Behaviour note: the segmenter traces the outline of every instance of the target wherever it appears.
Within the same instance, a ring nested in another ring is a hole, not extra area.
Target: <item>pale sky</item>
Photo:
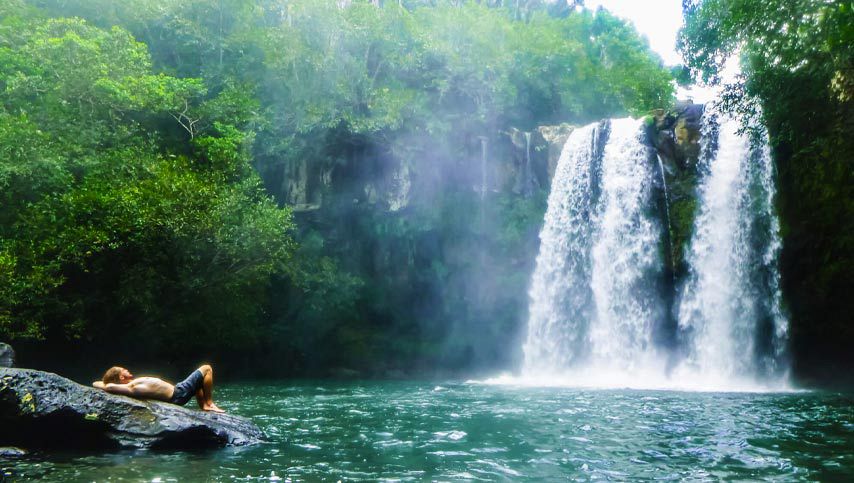
[[[681,0],[585,0],[585,7],[594,10],[601,6],[618,16],[629,20],[634,23],[637,30],[649,40],[651,48],[661,56],[665,64],[672,65],[681,63],[681,59],[675,50],[676,35],[682,24]]]

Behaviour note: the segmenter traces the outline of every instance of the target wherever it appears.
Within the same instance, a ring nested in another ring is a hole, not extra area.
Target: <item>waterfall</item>
[[[771,351],[768,351],[765,358],[762,362],[767,373],[778,375],[781,380],[787,380],[788,376],[787,351],[789,321],[783,310],[782,303],[781,279],[778,262],[782,244],[779,221],[775,213],[774,204],[776,189],[774,182],[775,173],[766,131],[762,131],[761,136],[762,146],[759,155],[759,181],[762,189],[765,194],[764,199],[760,199],[760,221],[765,223],[764,231],[767,238],[767,242],[762,259],[762,268],[767,277],[767,291],[764,299],[770,301],[770,307],[768,311],[771,319],[773,331]]]
[[[779,224],[774,214],[773,164],[764,132],[755,143],[739,132],[737,120],[714,114],[704,117],[694,229],[687,250],[688,273],[677,282],[665,268],[664,250],[674,250],[660,224],[670,223],[666,183],[664,208],[656,205],[653,193],[655,177],[665,178],[661,160],[647,144],[640,120],[617,119],[576,129],[565,143],[554,176],[529,295],[528,335],[524,343],[522,382],[617,387],[663,387],[693,389],[751,389],[785,386],[785,354],[787,322],[782,309],[777,261],[780,247]]]
[[[539,373],[557,370],[568,367],[580,357],[584,348],[583,336],[592,313],[592,291],[589,283],[591,268],[591,254],[589,248],[591,237],[591,198],[595,181],[591,168],[600,154],[597,150],[597,140],[603,129],[596,123],[574,130],[564,145],[555,173],[544,224],[540,234],[541,244],[530,291],[530,313],[528,337],[524,347],[526,371]]]
[[[652,302],[656,295],[649,275],[662,270],[657,244],[659,231],[650,215],[652,168],[650,161],[651,149],[643,143],[642,122],[631,119],[611,120],[611,130],[602,161],[600,212],[595,221],[595,240],[592,247],[593,268],[590,283],[592,287],[596,309],[588,338],[592,355],[591,362],[598,367],[612,367],[618,370],[631,368],[646,358],[652,348],[651,339],[657,311]]]
[[[648,284],[648,275],[661,269],[656,244],[658,231],[646,208],[650,200],[651,185],[650,150],[642,141],[641,122],[631,119],[612,120],[607,127],[592,124],[573,132],[564,146],[550,193],[539,253],[530,291],[529,330],[525,348],[525,373],[558,373],[581,364],[627,370],[643,359],[653,350],[651,336],[657,310],[649,301],[653,296]],[[607,144],[601,149],[602,136],[607,136]]]
[[[679,327],[687,341],[687,369],[697,372],[700,377],[715,383],[739,379],[758,379],[776,375],[783,369],[779,365],[785,343],[787,322],[781,311],[779,277],[776,262],[780,244],[778,221],[773,213],[773,166],[764,132],[754,144],[746,134],[739,133],[740,123],[727,115],[706,115],[703,126],[700,166],[702,176],[698,194],[699,209],[687,258],[690,272],[683,291],[678,314]]]

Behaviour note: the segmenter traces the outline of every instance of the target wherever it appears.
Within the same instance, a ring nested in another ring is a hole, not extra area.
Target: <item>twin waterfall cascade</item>
[[[677,280],[667,266],[673,251],[668,233],[670,221],[663,162],[645,140],[646,134],[641,120],[619,119],[592,124],[575,130],[565,144],[555,172],[530,291],[528,334],[524,346],[523,381],[535,384],[733,390],[786,388],[785,352],[787,323],[781,307],[777,258],[780,246],[779,226],[773,210],[773,165],[763,132],[753,141],[739,131],[738,121],[707,109],[703,123],[693,230],[684,254],[688,272]],[[657,190],[662,190],[665,202],[656,204]]]

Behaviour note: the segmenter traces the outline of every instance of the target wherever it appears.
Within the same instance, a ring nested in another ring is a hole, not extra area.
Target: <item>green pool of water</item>
[[[252,447],[188,453],[123,452],[106,454],[73,454],[34,455],[22,460],[0,459],[1,478],[65,481],[222,481],[455,480],[654,479],[732,479],[825,480],[854,478],[854,399],[849,395],[811,392],[780,394],[719,393],[514,387],[456,383],[378,382],[354,383],[279,383],[222,385],[215,394],[224,409],[253,419],[269,437],[268,443]]]

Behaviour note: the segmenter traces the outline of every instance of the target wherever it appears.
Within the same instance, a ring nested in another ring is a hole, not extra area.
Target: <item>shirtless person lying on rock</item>
[[[221,413],[225,412],[212,402],[212,388],[213,382],[212,369],[210,365],[202,365],[183,381],[174,385],[155,377],[142,377],[136,378],[125,368],[116,366],[107,370],[103,377],[102,381],[95,381],[92,385],[110,393],[128,396],[140,399],[152,399],[184,406],[194,395],[201,410]]]

